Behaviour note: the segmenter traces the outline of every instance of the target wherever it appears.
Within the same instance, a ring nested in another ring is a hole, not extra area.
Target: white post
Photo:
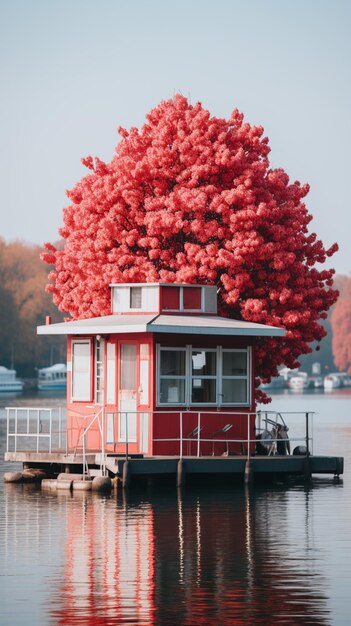
[[[249,461],[250,455],[250,413],[248,413],[247,416],[248,420],[247,425],[247,435],[248,443],[247,454],[247,458]]]
[[[15,412],[15,450],[13,451],[17,452],[17,428],[18,414],[18,410],[16,407]]]
[[[9,426],[10,422],[9,421],[10,410],[7,406],[6,410],[7,414],[7,450],[5,451],[9,452]]]
[[[106,473],[105,454],[105,421],[104,417],[105,413],[104,407],[102,407],[102,461],[103,465],[102,466],[102,471],[104,477]]]
[[[85,480],[86,468],[86,455],[85,444],[85,440],[86,434],[84,430],[83,437],[83,480]]]
[[[37,454],[39,451],[39,439],[40,421],[40,409],[37,409]]]
[[[126,410],[125,414],[126,424],[126,459],[128,459],[128,413]]]
[[[200,455],[200,412],[198,412],[198,425],[197,442],[197,457],[201,456]]]
[[[183,417],[183,413],[180,411],[180,448],[180,458],[182,458],[183,444],[183,426],[182,421]]]
[[[49,451],[51,455],[52,447],[52,421],[53,409],[50,409],[50,414],[49,412],[50,417],[49,432]]]
[[[61,437],[62,419],[62,408],[60,405],[59,410],[59,436],[58,445],[60,451],[61,449]]]

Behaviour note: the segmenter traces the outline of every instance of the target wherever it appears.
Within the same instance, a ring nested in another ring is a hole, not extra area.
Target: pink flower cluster
[[[270,149],[262,127],[254,127],[244,122],[242,115],[236,109],[228,120],[214,117],[198,103],[193,106],[180,94],[172,99],[161,103],[147,115],[146,124],[140,129],[118,130],[122,138],[110,164],[89,156],[82,161],[92,171],[67,194],[71,203],[64,211],[64,224],[59,233],[66,242],[62,251],[47,243],[43,259],[56,268],[49,274],[50,284],[48,288],[60,310],[69,312],[74,319],[107,314],[110,307],[109,284],[113,282],[179,282],[216,284],[220,289],[220,304],[222,313],[234,318],[286,327],[288,335],[282,339],[263,339],[256,351],[256,375],[268,381],[280,364],[296,367],[298,355],[311,351],[308,343],[321,340],[325,332],[319,323],[336,299],[337,292],[332,289],[333,270],[316,269],[337,249],[336,243],[327,251],[314,233],[307,233],[311,218],[303,201],[310,188],[297,182],[291,183],[283,169],[270,170],[268,158]]]

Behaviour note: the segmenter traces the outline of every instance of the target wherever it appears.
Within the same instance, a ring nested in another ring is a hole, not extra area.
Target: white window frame
[[[142,311],[143,307],[143,288],[139,285],[133,285],[129,287],[129,310],[132,311],[138,311],[138,312]],[[132,307],[132,296],[133,290],[137,290],[136,289],[140,290],[140,306],[138,307]]]
[[[91,369],[92,365],[91,360],[91,339],[78,339],[80,340],[73,339],[71,348],[72,354],[72,370],[71,391],[71,395],[72,401],[76,402],[81,401],[91,401],[91,391],[92,393],[91,384]],[[84,344],[88,346],[88,368],[87,372],[88,380],[87,389],[87,393],[76,396],[74,394],[74,378],[75,374],[74,353],[74,347],[79,344],[82,345]]]
[[[219,388],[219,353],[218,348],[199,348],[192,346],[188,346],[188,350],[190,358],[189,367],[188,371],[190,379],[189,400],[191,406],[218,406]],[[216,375],[197,375],[192,373],[193,367],[193,363],[192,359],[194,351],[203,352],[208,352],[215,353],[216,357]],[[215,380],[215,396],[216,400],[213,402],[192,402],[193,381],[194,379],[207,380]]]
[[[160,346],[158,343],[157,348],[157,404],[160,406],[187,406],[188,389],[189,381],[187,380],[188,358],[188,353],[187,346],[179,347],[174,347]],[[174,351],[181,352],[185,353],[185,374],[180,376],[181,375],[161,375],[161,369],[160,371],[161,361],[161,351]],[[185,388],[184,397],[185,395],[185,402],[161,402],[160,396],[161,390],[161,379],[173,379],[176,381],[180,380],[184,380]]]
[[[94,351],[94,399],[95,403],[100,405],[104,404],[105,386],[104,374],[105,346],[105,340],[102,338],[98,339],[97,336],[95,340]],[[98,353],[98,347],[99,349],[99,356]]]
[[[250,406],[251,390],[251,378],[250,374],[251,370],[251,347],[245,348],[234,349],[220,348],[221,352],[220,365],[221,369],[220,374],[220,406],[233,406],[233,403],[229,402],[223,402],[223,380],[246,380],[246,402],[236,402],[235,406]],[[223,353],[246,353],[246,375],[235,375],[229,376],[227,375],[223,376]]]
[[[187,407],[194,406],[199,407],[203,406],[210,407],[247,407],[251,405],[251,347],[234,349],[222,348],[222,346],[217,346],[217,348],[200,348],[190,345],[175,347],[162,346],[158,343],[157,348],[157,406],[165,407],[168,406],[183,406]],[[185,376],[168,376],[160,374],[161,352],[166,351],[185,351]],[[193,375],[192,370],[192,357],[193,351],[216,352],[216,376],[209,375],[199,376]],[[185,402],[161,402],[160,394],[161,386],[161,380],[166,378],[178,380],[180,379],[185,380]],[[216,402],[192,402],[192,386],[194,378],[216,380]],[[223,352],[245,353],[247,366],[246,371],[246,375],[223,376]],[[246,401],[242,402],[223,402],[223,380],[246,380]]]

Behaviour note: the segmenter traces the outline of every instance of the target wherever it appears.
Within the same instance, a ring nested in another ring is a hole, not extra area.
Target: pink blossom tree
[[[340,289],[340,296],[331,314],[332,338],[332,348],[335,363],[339,370],[351,373],[351,276],[338,277],[338,285]]]
[[[326,333],[318,320],[325,318],[338,293],[332,289],[333,270],[317,269],[337,248],[336,244],[326,249],[315,233],[307,231],[312,218],[303,201],[310,188],[297,182],[291,183],[283,169],[270,169],[268,158],[270,149],[262,128],[244,123],[243,115],[235,109],[228,120],[214,117],[199,103],[193,106],[180,94],[172,99],[161,103],[147,115],[146,124],[140,129],[118,129],[122,139],[110,164],[89,156],[81,161],[92,171],[67,193],[71,203],[64,211],[64,225],[59,231],[66,244],[61,251],[47,243],[43,259],[57,268],[49,274],[50,283],[48,287],[58,308],[71,314],[74,319],[108,314],[110,309],[109,284],[113,282],[176,282],[216,284],[219,288],[221,314],[244,320],[286,327],[285,338],[261,339],[256,349],[256,376],[265,382],[275,375],[280,364],[296,368],[298,356],[311,351],[309,343],[321,340]],[[264,400],[263,394],[257,391],[257,399]]]

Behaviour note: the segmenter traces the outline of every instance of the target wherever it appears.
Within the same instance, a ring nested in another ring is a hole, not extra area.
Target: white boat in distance
[[[22,392],[24,385],[23,381],[16,378],[16,370],[7,368],[3,366],[0,366],[0,392]]]
[[[351,387],[351,376],[345,372],[333,372],[324,377],[324,389],[327,390],[335,389],[343,387]]]
[[[38,381],[37,385],[39,390],[65,390],[67,383],[67,368],[66,364],[62,363],[58,363],[51,366],[44,368],[38,369]]]
[[[289,389],[298,391],[302,391],[309,388],[310,384],[310,380],[308,375],[307,372],[300,371],[297,371],[294,375],[290,376],[288,380],[288,385]]]

